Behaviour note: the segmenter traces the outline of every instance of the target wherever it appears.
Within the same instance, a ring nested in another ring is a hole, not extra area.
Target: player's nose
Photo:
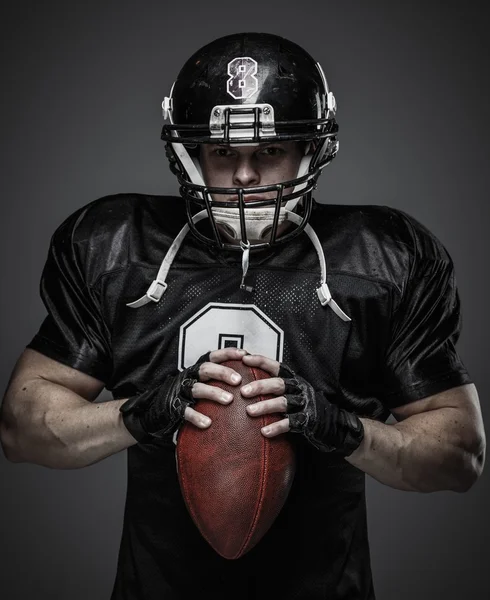
[[[236,164],[233,179],[234,185],[245,187],[255,186],[260,184],[260,174],[258,169],[254,163],[253,157],[239,157]]]

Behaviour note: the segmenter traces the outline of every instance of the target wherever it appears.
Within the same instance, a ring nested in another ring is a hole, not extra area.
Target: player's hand
[[[214,401],[224,405],[228,404],[233,400],[233,396],[229,393],[215,386],[207,385],[206,382],[212,380],[224,382],[232,386],[238,385],[241,381],[241,375],[232,369],[220,364],[220,363],[230,360],[241,360],[247,351],[234,348],[226,348],[209,352],[209,360],[201,363],[195,380],[192,386],[191,393],[193,399],[206,399]],[[184,412],[184,418],[199,428],[208,428],[212,422],[210,418],[197,411],[190,406],[187,406]]]
[[[250,404],[246,408],[248,414],[253,417],[269,414],[284,414],[287,410],[287,401],[284,395],[285,389],[284,380],[278,376],[280,369],[280,363],[274,360],[261,355],[246,354],[242,359],[243,363],[250,367],[257,367],[269,373],[271,377],[267,379],[263,379],[254,381],[241,388],[241,393],[243,397],[248,398],[260,395],[271,395],[275,397]],[[267,437],[274,437],[290,430],[289,419],[286,417],[267,426],[262,428],[263,435]]]
[[[219,363],[229,360],[240,360],[245,352],[234,347],[206,353],[192,366],[174,375],[170,375],[158,386],[129,398],[120,408],[124,424],[133,437],[141,444],[169,437],[185,419],[201,428],[209,427],[211,421],[207,417],[191,408],[199,398],[205,398],[225,404],[231,402],[231,397],[223,390],[205,383],[212,379],[225,382],[230,385],[238,385],[242,377],[233,370]]]
[[[286,413],[285,418],[269,425],[262,429],[262,433],[269,438],[288,431],[301,434],[317,449],[328,452],[334,451],[343,456],[348,456],[361,444],[364,434],[364,429],[361,421],[355,414],[337,406],[338,394],[332,389],[317,391],[303,378],[296,374],[286,365],[259,355],[246,355],[242,360],[246,365],[258,367],[271,374],[271,378],[255,381],[242,388],[241,392],[244,397],[252,397],[258,395],[273,394],[274,398],[253,403],[246,408],[250,417],[274,413]]]

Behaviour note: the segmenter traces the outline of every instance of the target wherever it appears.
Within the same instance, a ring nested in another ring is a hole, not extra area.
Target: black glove
[[[131,397],[120,407],[124,424],[133,437],[140,443],[148,443],[156,439],[161,440],[171,435],[184,420],[184,413],[187,406],[193,406],[196,402],[192,395],[192,387],[199,379],[199,369],[202,363],[209,361],[210,351],[198,359],[197,363],[174,376],[168,376],[163,383],[152,389]]]
[[[333,399],[336,395],[320,391],[315,391],[308,382],[296,374],[285,364],[281,364],[278,376],[284,379],[285,387],[284,395],[287,401],[287,410],[291,432],[303,434],[312,445],[323,452],[334,452],[343,456],[349,456],[362,442],[364,435],[364,428],[362,423],[356,415],[339,407],[328,399],[328,395]]]

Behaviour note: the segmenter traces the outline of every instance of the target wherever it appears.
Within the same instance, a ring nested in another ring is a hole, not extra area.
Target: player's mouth
[[[264,201],[269,201],[274,200],[274,197],[268,197],[267,195],[245,194],[244,193],[243,198],[245,203]],[[224,198],[220,201],[233,202],[238,202],[240,198],[236,195],[231,196],[226,198]]]

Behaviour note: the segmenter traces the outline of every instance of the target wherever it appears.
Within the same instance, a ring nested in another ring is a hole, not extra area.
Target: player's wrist
[[[279,374],[284,380],[288,415],[291,433],[301,433],[316,448],[325,452],[333,452],[344,457],[348,456],[357,449],[362,442],[364,435],[364,427],[358,416],[338,406],[338,396],[335,392],[326,390],[315,390],[312,385],[303,378],[295,373],[286,364],[281,364]]]
[[[321,392],[316,392],[320,397],[317,402],[321,405],[321,410],[329,413],[328,416],[324,415],[316,421],[313,427],[311,442],[320,450],[334,453],[345,457],[349,456],[359,447],[363,440],[364,436],[364,427],[362,422],[356,414],[339,407],[333,402],[329,401],[325,394]]]
[[[124,424],[131,435],[140,443],[147,443],[152,441],[153,437],[152,433],[149,429],[145,417],[151,404],[155,399],[155,397],[158,393],[161,386],[152,389],[130,397],[119,409],[121,413]]]
[[[185,390],[191,381],[183,373],[175,376],[168,376],[162,384],[131,397],[120,408],[124,424],[133,437],[140,443],[148,443],[158,439],[162,439],[171,434],[181,421],[186,407],[183,393],[180,388],[185,379]],[[191,403],[189,398],[187,403]]]
[[[199,369],[202,363],[209,360],[209,352],[201,357],[194,365],[174,375],[169,375],[162,383],[151,389],[131,397],[120,408],[124,424],[132,436],[140,443],[149,443],[153,441],[169,438],[184,420],[185,409],[195,403],[192,393],[193,386],[199,379]]]

